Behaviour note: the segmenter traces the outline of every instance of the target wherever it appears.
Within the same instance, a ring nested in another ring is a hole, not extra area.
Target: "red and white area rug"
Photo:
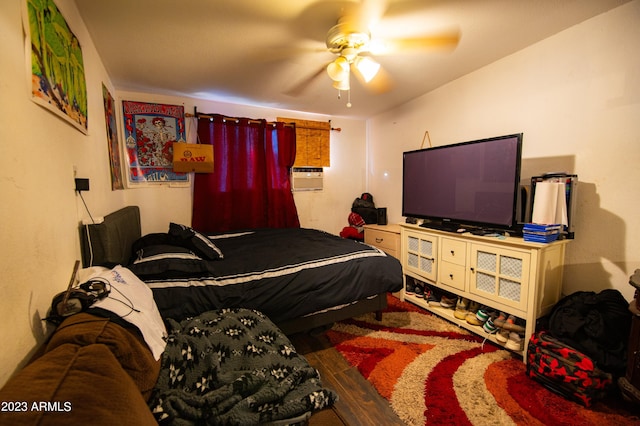
[[[391,405],[400,418],[408,425],[575,425],[639,425],[640,420],[632,405],[623,401],[617,393],[587,409],[552,392],[526,376],[525,367],[521,359],[483,339],[455,325],[413,305],[389,295],[389,305],[383,316],[383,321],[378,323],[371,314],[335,324],[326,334],[343,357],[365,377]]]

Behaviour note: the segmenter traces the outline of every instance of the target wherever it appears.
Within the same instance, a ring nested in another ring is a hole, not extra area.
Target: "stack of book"
[[[560,224],[546,225],[542,224],[526,223],[523,228],[523,237],[525,241],[547,243],[557,240],[562,230],[563,226]]]

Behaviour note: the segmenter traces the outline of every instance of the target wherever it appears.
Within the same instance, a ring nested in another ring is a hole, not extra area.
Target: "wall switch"
[[[85,178],[75,178],[75,190],[78,191],[89,191],[90,188],[89,183],[89,179]]]

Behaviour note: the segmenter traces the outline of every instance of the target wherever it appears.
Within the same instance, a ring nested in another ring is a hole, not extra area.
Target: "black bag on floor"
[[[527,375],[537,381],[550,390],[568,399],[587,407],[591,406],[593,402],[604,397],[612,387],[613,381],[612,375],[599,369],[591,358],[580,351],[555,338],[545,331],[541,331],[532,335],[528,344],[527,360],[526,367]]]
[[[549,331],[552,336],[572,347],[586,354],[595,361],[600,368],[617,376],[623,375],[626,369],[628,340],[631,326],[631,314],[628,308],[628,303],[620,292],[614,289],[605,289],[598,293],[591,291],[578,291],[562,298],[553,308],[549,318]]]

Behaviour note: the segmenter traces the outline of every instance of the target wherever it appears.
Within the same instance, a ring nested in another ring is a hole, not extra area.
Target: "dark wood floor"
[[[333,390],[339,395],[339,401],[331,408],[315,414],[308,423],[313,426],[320,425],[324,426],[339,425],[405,425],[392,410],[388,402],[378,394],[374,387],[354,368],[349,365],[334,347],[330,343],[324,334],[316,335],[301,333],[289,337],[298,352],[304,355],[312,366],[316,368],[319,372],[324,386]]]

